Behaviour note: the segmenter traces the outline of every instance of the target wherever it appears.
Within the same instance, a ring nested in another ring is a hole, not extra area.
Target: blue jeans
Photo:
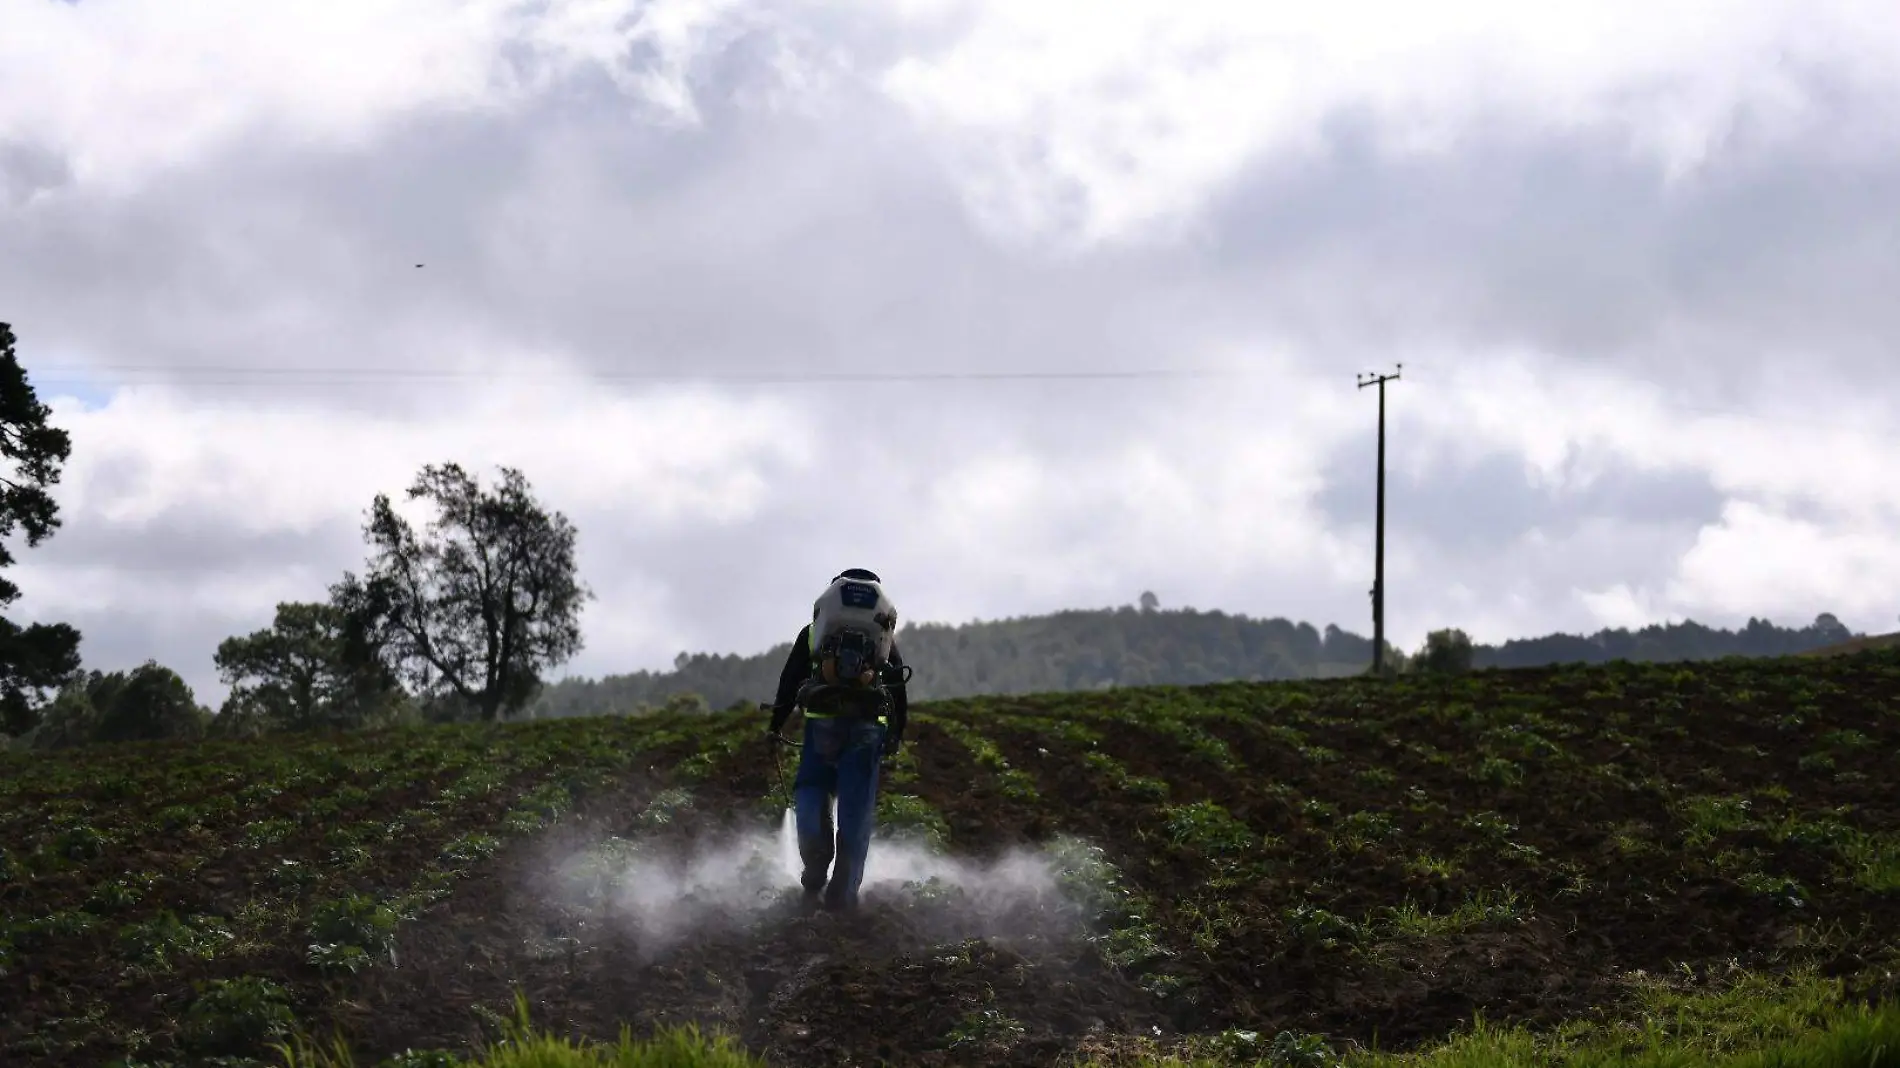
[[[873,719],[811,718],[805,719],[803,745],[794,785],[798,845],[803,868],[801,882],[808,894],[824,890],[827,906],[856,906],[874,823],[880,757],[886,729]],[[838,803],[835,844],[829,802],[835,794]],[[835,855],[837,867],[826,878]]]

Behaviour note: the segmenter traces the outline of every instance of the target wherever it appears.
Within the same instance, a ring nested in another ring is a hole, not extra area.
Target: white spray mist
[[[774,832],[761,830],[720,837],[701,837],[684,848],[666,849],[650,837],[608,839],[558,864],[554,889],[561,905],[593,920],[611,922],[636,935],[644,957],[657,956],[700,933],[737,928],[766,919],[795,900],[801,871],[794,812],[787,808]],[[862,904],[873,913],[897,908],[920,935],[954,938],[1055,934],[1086,913],[1060,875],[1069,865],[1065,842],[1044,850],[1012,850],[987,865],[960,859],[933,849],[925,838],[879,828],[875,830],[862,885]]]

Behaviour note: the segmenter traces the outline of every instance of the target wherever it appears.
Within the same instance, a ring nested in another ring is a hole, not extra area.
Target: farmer
[[[812,622],[800,631],[784,664],[770,718],[768,742],[782,743],[782,729],[795,708],[804,709],[803,746],[794,784],[795,820],[805,905],[848,911],[856,908],[872,831],[881,758],[898,752],[907,716],[906,670],[895,644],[897,613],[874,572],[856,567],[838,574],[814,603]],[[830,808],[835,797],[837,812],[835,839]]]

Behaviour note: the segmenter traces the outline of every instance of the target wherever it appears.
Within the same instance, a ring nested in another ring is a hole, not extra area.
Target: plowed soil
[[[344,1034],[363,1065],[410,1048],[462,1050],[489,1037],[519,991],[537,1028],[598,1040],[687,1020],[731,1032],[774,1065],[1051,1064],[1069,1052],[1113,1050],[1131,1038],[1290,1030],[1392,1049],[1432,1042],[1482,1015],[1491,1022],[1547,1023],[1622,1009],[1630,971],[1701,973],[1732,966],[1771,971],[1816,962],[1861,996],[1892,995],[1900,917],[1900,801],[1889,785],[1900,764],[1900,650],[1839,657],[1489,672],[1450,678],[1213,686],[938,703],[920,709],[888,793],[941,819],[944,852],[980,872],[1026,850],[1078,875],[1077,843],[1097,846],[1125,892],[1092,896],[985,880],[872,884],[857,916],[804,915],[779,861],[778,777],[754,716],[513,726],[478,741],[484,754],[535,743],[548,757],[513,769],[490,791],[427,806],[479,760],[458,759],[400,786],[361,768],[299,779],[221,825],[164,831],[156,814],[209,792],[162,763],[202,765],[204,753],[151,747],[55,757],[66,773],[9,755],[3,874],[12,945],[0,987],[7,1064],[92,1064],[139,1048],[147,1060],[179,1055],[180,1021],[203,979],[257,974],[283,984],[304,1027]],[[584,764],[600,774],[561,819],[463,864],[395,930],[396,957],[352,973],[323,972],[308,959],[307,919],[318,904],[355,891],[387,899],[468,833],[495,832],[526,795]],[[217,918],[259,936],[143,974],[129,973],[125,927],[163,912]],[[427,811],[436,825],[360,842],[369,858],[344,867],[330,817],[312,818],[312,802],[346,784],[369,795],[348,816],[362,826]],[[699,858],[698,897],[613,900],[614,887],[670,887],[669,869]],[[276,752],[269,774],[289,775],[306,740],[276,739],[218,751],[233,766]],[[131,873],[152,876],[144,899],[115,913],[100,906],[100,886]],[[740,887],[741,864],[706,861],[749,839],[766,850]],[[296,825],[267,846],[233,843],[274,813]],[[576,857],[620,847],[591,884],[573,877]],[[246,925],[246,902],[278,902],[278,920]],[[80,822],[106,835],[93,857],[74,839]],[[286,860],[321,877],[286,892]]]

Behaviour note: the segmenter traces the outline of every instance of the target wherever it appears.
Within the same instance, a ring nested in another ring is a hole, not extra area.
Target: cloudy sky
[[[1354,375],[1405,364],[1389,395],[1389,636],[1412,648],[1430,627],[1459,624],[1481,640],[1670,619],[1803,623],[1828,610],[1857,630],[1892,631],[1900,614],[1900,482],[1883,459],[1900,447],[1900,19],[1889,1],[1656,0],[1262,3],[898,0],[0,0],[0,317],[75,450],[58,494],[66,525],[16,567],[23,616],[80,625],[88,664],[109,669],[156,657],[217,701],[212,649],[363,564],[362,514],[432,461],[521,466],[543,501],[574,519],[589,604],[581,674],[664,667],[680,649],[753,652],[792,636],[822,583],[843,566],[877,567],[909,619],[955,621],[1127,603],[1151,588],[1163,602],[1369,629],[1376,397]]]

